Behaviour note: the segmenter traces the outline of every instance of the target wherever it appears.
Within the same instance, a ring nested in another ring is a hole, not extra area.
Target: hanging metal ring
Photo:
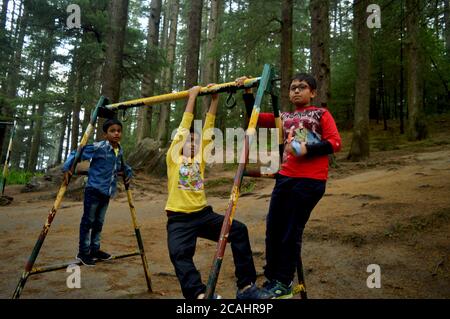
[[[122,111],[121,122],[126,122],[128,121],[128,117],[126,115],[126,109],[123,109]]]
[[[226,100],[225,105],[228,109],[231,109],[235,107],[236,105],[236,100],[234,96],[234,92],[230,92]]]

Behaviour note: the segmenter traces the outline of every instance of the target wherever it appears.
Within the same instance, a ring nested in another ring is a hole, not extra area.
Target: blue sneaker
[[[242,291],[243,290],[238,290],[236,295],[236,299],[272,299],[273,295],[265,289],[263,288],[258,288],[253,282],[249,287]]]
[[[273,299],[289,299],[293,297],[293,282],[292,282],[288,285],[286,285],[276,280],[270,280],[272,281],[267,281],[263,284],[263,288],[271,294]]]

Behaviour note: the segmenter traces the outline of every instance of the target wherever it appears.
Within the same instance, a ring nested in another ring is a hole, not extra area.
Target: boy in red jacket
[[[285,144],[281,167],[276,176],[276,182],[272,195],[266,222],[266,258],[265,275],[267,279],[263,286],[272,293],[274,298],[292,298],[292,285],[299,256],[301,252],[301,246],[303,231],[313,209],[324,194],[328,175],[328,155],[337,152],[341,149],[341,139],[333,117],[327,109],[309,105],[316,94],[316,81],[310,74],[300,73],[292,79],[289,90],[290,101],[296,108],[294,112],[281,112],[282,127]],[[257,125],[261,127],[275,127],[274,113],[260,113]],[[249,115],[254,102],[254,96],[247,91],[244,95],[244,99]]]

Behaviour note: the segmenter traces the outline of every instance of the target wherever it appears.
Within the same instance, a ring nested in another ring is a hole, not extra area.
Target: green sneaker
[[[289,299],[293,297],[293,285],[292,281],[289,285],[286,285],[276,280],[272,280],[270,281],[266,281],[263,285],[264,288],[273,295],[273,299]]]

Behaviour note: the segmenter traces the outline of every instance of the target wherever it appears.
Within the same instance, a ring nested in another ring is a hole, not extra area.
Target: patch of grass
[[[7,176],[7,185],[23,185],[27,183],[35,176],[43,176],[43,173],[34,173],[26,171],[20,170],[10,170]]]
[[[249,181],[244,181],[242,185],[241,186],[241,194],[249,193],[253,191],[255,189],[256,183],[255,181],[251,180]]]

